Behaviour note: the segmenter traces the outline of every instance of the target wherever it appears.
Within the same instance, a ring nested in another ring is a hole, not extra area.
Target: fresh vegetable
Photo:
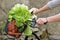
[[[13,17],[16,21],[16,24],[18,27],[23,25],[23,23],[29,19],[30,17],[31,19],[31,15],[29,11],[27,6],[23,4],[21,5],[22,4],[17,4],[9,11],[8,15],[9,19],[9,21],[11,21]]]
[[[28,7],[26,5],[22,4],[16,4],[15,6],[11,8],[11,9],[8,13],[8,17],[9,19],[8,20],[10,21],[14,18],[16,21],[15,25],[19,27],[24,27],[24,23],[29,19],[31,19],[31,13],[29,11]],[[32,34],[32,31],[30,25],[29,27],[30,23],[30,22],[25,23],[27,24],[27,29],[25,30],[25,34],[30,35]]]
[[[24,32],[26,36],[31,36],[32,32],[32,30],[30,26],[28,26]]]

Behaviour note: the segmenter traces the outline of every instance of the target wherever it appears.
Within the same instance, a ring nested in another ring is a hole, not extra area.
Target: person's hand
[[[36,22],[38,25],[42,25],[47,22],[47,18],[38,18]]]
[[[37,14],[38,13],[38,9],[36,7],[33,11],[33,14]]]
[[[33,14],[37,14],[39,10],[40,9],[34,8],[33,7],[30,11],[32,12],[33,10]]]

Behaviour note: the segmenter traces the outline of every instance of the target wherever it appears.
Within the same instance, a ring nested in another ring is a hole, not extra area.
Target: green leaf
[[[16,4],[15,6],[14,4],[14,8],[13,6],[10,11],[9,10],[8,15],[9,21],[11,21],[13,17],[16,21],[15,25],[16,23],[16,26],[21,27],[22,25],[22,28],[24,24],[22,23],[24,23],[29,19],[31,18],[31,13],[29,11],[28,6],[27,6],[23,4]],[[31,35],[32,32],[30,26],[29,25],[31,24],[28,20],[27,25],[28,26],[27,29],[25,31],[26,36],[27,35]]]

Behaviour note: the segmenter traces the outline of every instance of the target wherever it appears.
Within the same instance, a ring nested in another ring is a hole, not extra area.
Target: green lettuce
[[[16,21],[15,25],[16,23],[16,26],[21,27],[25,26],[24,25],[23,23],[24,23],[29,19],[31,19],[31,14],[28,8],[29,7],[23,4],[16,4],[15,6],[14,4],[14,8],[13,6],[10,11],[8,13],[8,17],[9,19],[7,20],[11,21],[13,17]],[[27,22],[27,26],[28,26],[24,33],[27,35],[31,35],[32,33],[31,27],[29,26],[30,24],[30,22]]]

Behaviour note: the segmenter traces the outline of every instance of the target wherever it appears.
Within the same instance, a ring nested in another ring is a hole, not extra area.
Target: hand
[[[33,8],[29,11],[32,12],[33,10],[33,14],[37,14],[39,10],[37,8]]]
[[[43,25],[46,21],[47,23],[47,18],[38,18],[36,22],[38,25]]]

